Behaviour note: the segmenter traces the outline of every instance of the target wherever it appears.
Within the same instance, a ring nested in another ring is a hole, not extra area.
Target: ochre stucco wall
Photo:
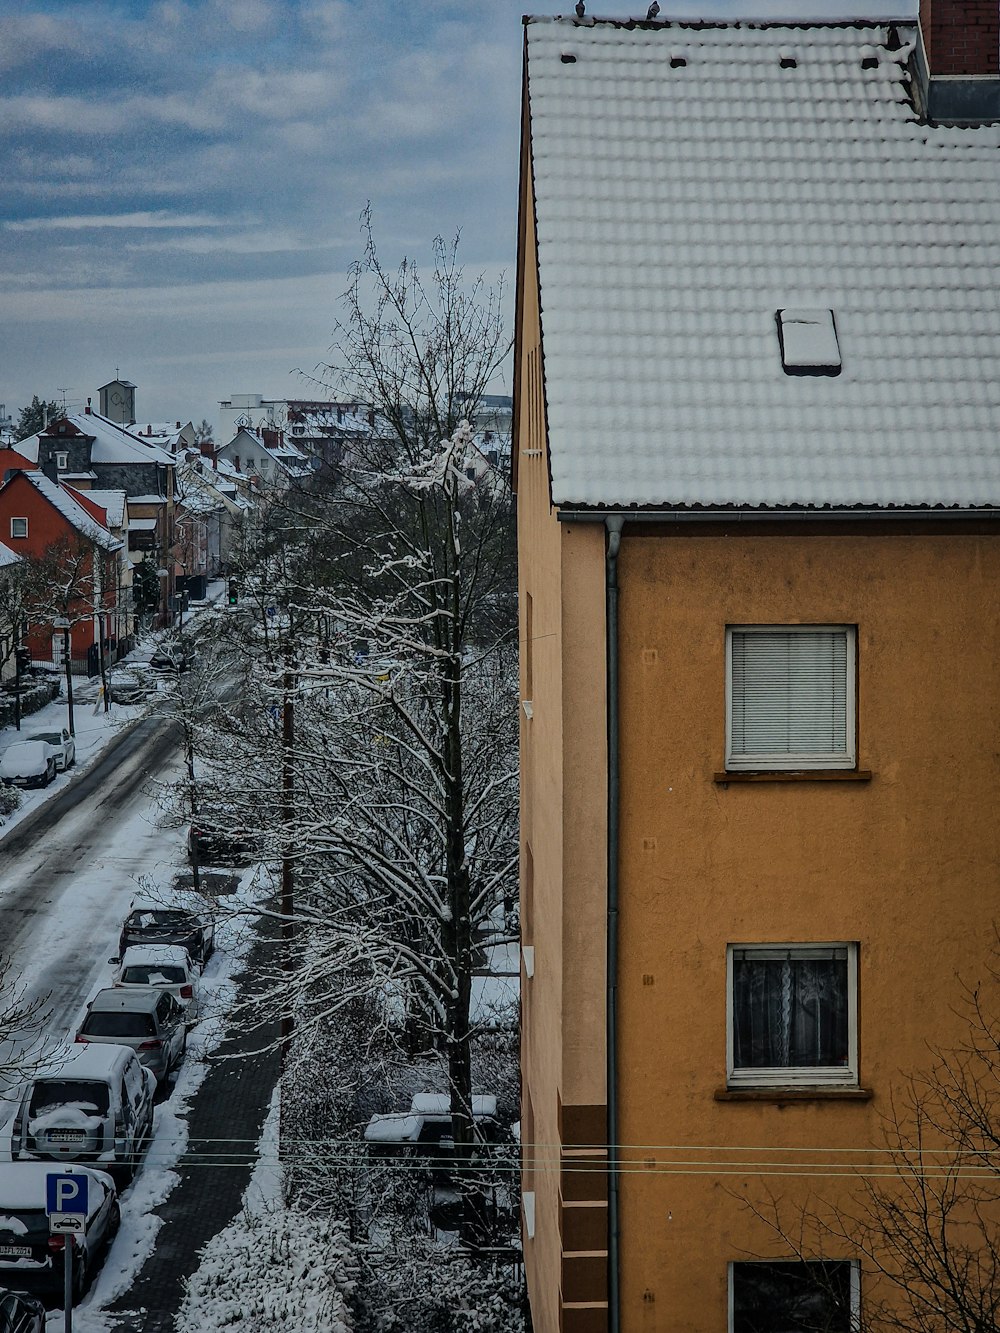
[[[767,1183],[791,1205],[804,1183],[741,1172],[666,1173],[662,1162],[744,1162],[731,1148],[773,1145],[775,1161],[810,1159],[781,1149],[861,1146],[881,1141],[877,1122],[902,1071],[925,1064],[928,1044],[946,1043],[958,1034],[956,974],[980,976],[997,918],[1000,616],[997,596],[1000,542],[986,535],[747,535],[747,529],[699,537],[690,526],[679,537],[626,535],[621,550],[622,801],[621,1094],[622,1141],[639,1149],[640,1170],[622,1177],[623,1329],[719,1333],[727,1327],[727,1262],[774,1252],[773,1241],[733,1195],[761,1197]],[[718,1101],[713,1094],[726,1084],[726,943],[859,941],[860,1082],[875,1094],[870,1102],[816,1101],[794,1104]],[[724,767],[726,624],[845,623],[858,625],[858,768],[872,770],[871,782],[798,782],[719,785],[712,776]],[[808,1185],[833,1198],[844,1185],[816,1178]]]

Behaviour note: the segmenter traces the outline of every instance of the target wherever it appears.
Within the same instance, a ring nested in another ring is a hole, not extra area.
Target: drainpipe
[[[608,1156],[608,1295],[609,1333],[618,1333],[620,1326],[619,1262],[619,1139],[617,1081],[617,1002],[618,980],[619,863],[619,818],[620,796],[619,742],[618,613],[618,556],[624,521],[623,516],[608,516],[607,520],[606,585],[607,776],[608,780],[607,817],[607,914],[606,1081]]]

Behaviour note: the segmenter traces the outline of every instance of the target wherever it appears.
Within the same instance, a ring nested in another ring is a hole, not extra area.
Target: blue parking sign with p
[[[57,1214],[72,1214],[86,1217],[88,1212],[88,1177],[84,1174],[66,1173],[49,1173],[46,1178],[46,1213],[50,1216]]]

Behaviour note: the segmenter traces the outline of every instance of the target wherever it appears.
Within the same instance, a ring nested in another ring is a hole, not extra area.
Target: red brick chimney
[[[920,23],[931,77],[980,76],[1000,76],[1000,6],[996,0],[920,0]]]

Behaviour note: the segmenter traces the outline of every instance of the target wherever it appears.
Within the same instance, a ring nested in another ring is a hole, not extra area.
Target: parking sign
[[[68,1171],[63,1173],[49,1173],[46,1177],[46,1212],[49,1217],[50,1230],[53,1234],[84,1233],[88,1208],[88,1191],[89,1179],[87,1175]]]

